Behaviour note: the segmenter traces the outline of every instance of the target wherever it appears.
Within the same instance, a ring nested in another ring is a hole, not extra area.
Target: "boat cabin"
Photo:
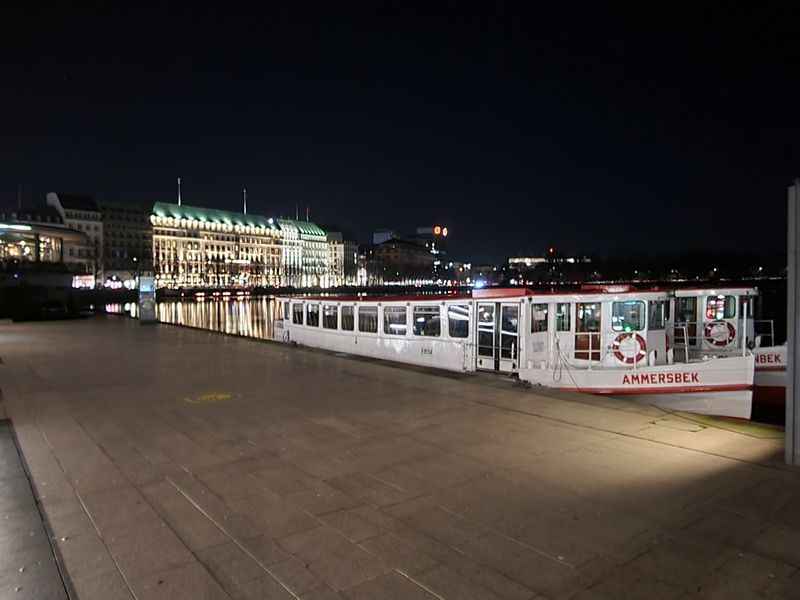
[[[758,293],[757,288],[732,287],[722,288],[680,289],[675,291],[675,343],[678,348],[688,350],[689,353],[714,354],[722,355],[741,352],[742,345],[754,341],[753,303]]]
[[[538,292],[526,289],[498,289],[476,290],[471,294],[427,296],[282,298],[282,321],[276,324],[276,336],[283,340],[330,350],[459,371],[491,371],[514,373],[521,369],[555,369],[566,360],[574,368],[627,368],[671,364],[673,360],[672,342],[673,318],[672,295],[665,291],[633,291],[627,286],[588,287],[576,292]]]

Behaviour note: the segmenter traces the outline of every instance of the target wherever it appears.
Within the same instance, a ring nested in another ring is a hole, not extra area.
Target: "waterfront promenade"
[[[0,408],[11,421],[71,597],[86,599],[351,599],[559,599],[800,598],[800,472],[783,467],[782,436],[766,428],[721,428],[620,401],[575,395],[547,395],[491,377],[449,375],[170,326],[144,326],[118,316],[79,321],[0,325]],[[20,527],[0,532],[0,598],[44,598],[31,592],[38,579],[58,577],[50,562],[30,560]],[[0,523],[24,523],[35,514],[4,488],[0,501]]]

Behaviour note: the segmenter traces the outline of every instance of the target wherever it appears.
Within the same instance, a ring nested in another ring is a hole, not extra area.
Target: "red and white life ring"
[[[736,336],[736,330],[732,324],[723,320],[717,320],[706,323],[704,330],[704,337],[707,343],[715,347],[723,347],[727,346],[733,342]]]
[[[613,342],[611,348],[616,359],[625,364],[635,364],[642,360],[646,355],[646,341],[641,335],[632,333],[624,333],[617,336]],[[633,353],[629,353],[631,344],[635,346]]]

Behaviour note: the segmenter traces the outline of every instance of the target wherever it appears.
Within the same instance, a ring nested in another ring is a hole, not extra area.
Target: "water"
[[[241,298],[229,298],[224,297],[204,299],[200,298],[187,301],[177,300],[158,301],[156,308],[158,322],[214,331],[227,334],[260,339],[272,339],[273,323],[277,316],[277,303],[273,297]],[[138,306],[135,302],[123,304],[109,304],[105,306],[106,313],[125,314],[137,318]]]

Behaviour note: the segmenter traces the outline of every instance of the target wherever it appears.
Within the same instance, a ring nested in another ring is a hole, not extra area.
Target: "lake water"
[[[156,309],[157,318],[159,322],[184,326],[235,335],[260,339],[272,339],[273,325],[277,303],[273,297],[248,298],[194,299],[189,301],[171,300],[158,302]],[[109,304],[104,308],[108,314],[124,314],[137,317],[137,303],[124,304]]]

